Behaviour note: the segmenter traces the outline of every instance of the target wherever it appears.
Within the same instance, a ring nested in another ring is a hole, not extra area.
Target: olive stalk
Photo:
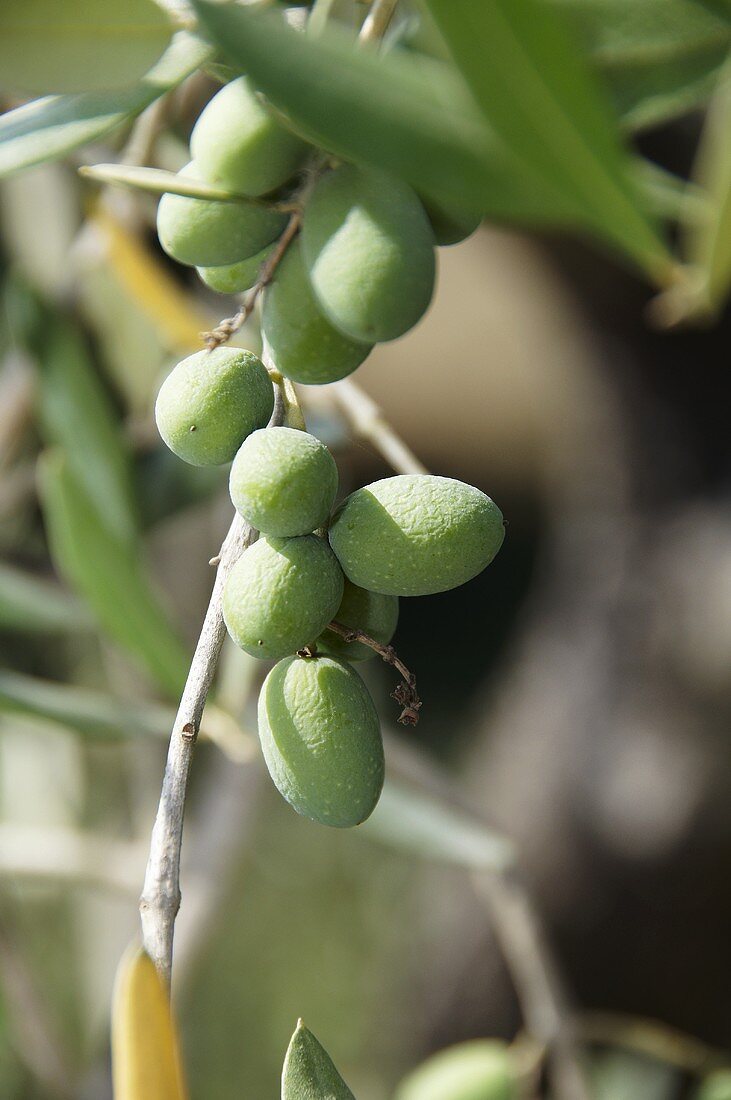
[[[396,688],[391,696],[403,708],[398,720],[400,724],[412,726],[417,725],[422,702],[416,690],[416,678],[399,657],[393,646],[382,644],[360,629],[349,627],[334,620],[329,623],[327,629],[341,637],[346,643],[359,642],[370,648],[387,663],[396,668],[403,680]]]

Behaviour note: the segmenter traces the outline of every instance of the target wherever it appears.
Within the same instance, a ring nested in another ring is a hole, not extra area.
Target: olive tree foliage
[[[249,290],[238,313],[212,330],[192,361],[240,364],[259,377],[260,399],[246,433],[214,419],[215,438],[192,434],[176,389],[169,411],[163,386],[157,421],[172,450],[198,465],[230,461],[250,430],[251,451],[265,425],[302,431],[297,400],[284,378],[328,384],[316,356],[305,364],[281,338],[282,319],[300,310],[308,293],[330,293],[336,308],[307,332],[358,367],[373,341],[399,336],[427,307],[434,272],[414,292],[413,318],[403,325],[387,313],[411,273],[399,267],[378,318],[363,319],[347,282],[309,262],[320,227],[302,230],[301,194],[259,198],[272,188],[263,181],[250,193],[186,170],[176,175],[122,155],[116,164],[89,164],[95,141],[108,137],[134,148],[135,120],[201,70],[230,86],[243,73],[286,133],[277,146],[277,162],[294,171],[307,144],[327,165],[346,163],[342,176],[303,184],[314,207],[358,165],[358,187],[376,189],[384,174],[417,192],[425,207],[457,209],[473,219],[580,236],[616,256],[657,292],[652,315],[660,323],[707,322],[722,310],[731,282],[731,3],[725,0],[375,0],[371,5],[324,0],[289,10],[276,3],[6,0],[0,12],[0,88],[10,107],[0,118],[0,178],[67,157],[92,181],[163,196],[157,228],[167,253],[198,267],[204,283],[225,293]],[[115,1002],[114,1051],[116,1100],[176,1100],[185,1090],[168,999],[187,775],[226,626],[243,649],[285,659],[267,678],[259,707],[265,754],[278,787],[299,811],[334,825],[354,825],[369,815],[380,795],[383,766],[378,720],[356,674],[340,662],[343,646],[372,646],[400,671],[403,714],[419,717],[414,678],[389,645],[396,621],[390,604],[374,612],[372,629],[335,613],[351,581],[385,598],[442,590],[473,576],[498,551],[503,535],[501,515],[490,512],[491,552],[484,557],[484,530],[474,537],[476,568],[466,567],[462,543],[454,581],[405,578],[393,589],[370,560],[352,577],[346,563],[383,549],[394,530],[365,509],[361,533],[346,520],[359,509],[357,493],[332,523],[330,542],[348,581],[325,543],[309,533],[327,519],[334,495],[329,456],[324,455],[318,500],[280,536],[281,513],[260,493],[250,465],[234,467],[232,494],[240,513],[221,551],[217,582],[190,672],[184,647],[141,562],[142,535],[129,461],[109,398],[96,381],[80,334],[59,315],[22,319],[28,343],[45,363],[40,415],[46,447],[39,464],[40,498],[53,561],[74,594],[68,596],[21,575],[0,575],[0,609],[5,621],[36,630],[88,630],[91,620],[145,669],[167,703],[129,708],[123,721],[109,698],[0,673],[1,709],[44,717],[87,734],[161,733],[172,725],[173,737],[143,899],[144,953],[130,953],[121,967]],[[526,1022],[561,1100],[585,1100],[591,1093],[537,919],[516,876],[511,845],[441,796],[404,787],[394,775],[365,834],[417,855],[458,865],[478,877],[520,992]],[[290,686],[317,680],[313,654],[296,655],[313,634],[323,639],[322,675],[361,707],[367,738],[347,755],[373,773],[355,801],[327,806],[292,772],[278,736]],[[403,1100],[503,1100],[528,1094],[537,1070],[500,1044],[482,1040],[428,1062],[400,1087]],[[260,558],[284,574],[282,540],[292,536],[315,588],[330,569],[333,581],[314,620],[265,645],[268,612],[252,600]],[[317,1040],[300,1022],[286,1056],[281,1088],[284,1100],[345,1100],[353,1094]],[[640,132],[693,110],[706,112],[692,177],[684,180],[642,157],[635,139]],[[250,315],[281,262],[282,277],[265,300],[262,325],[277,393],[257,356],[218,349]],[[426,473],[378,416],[372,436],[401,477],[391,482],[397,512],[405,483]],[[226,212],[219,240],[208,221],[195,229],[211,253],[187,250],[186,203],[201,201]],[[230,242],[245,219],[253,253],[243,259]],[[198,133],[194,155],[217,157],[221,144]],[[354,423],[368,400],[350,390]],[[183,693],[177,719],[166,705]],[[278,166],[256,165],[259,181]],[[251,547],[255,524],[265,537]],[[227,396],[228,372],[216,382]]]

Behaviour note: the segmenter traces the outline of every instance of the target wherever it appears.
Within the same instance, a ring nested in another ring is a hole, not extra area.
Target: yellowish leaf
[[[125,953],[118,971],[113,1005],[112,1044],[114,1100],[187,1100],[179,1054],[177,1037],[166,989],[148,955],[134,946]]]

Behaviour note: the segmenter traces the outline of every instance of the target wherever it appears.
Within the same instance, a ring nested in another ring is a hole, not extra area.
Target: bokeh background
[[[425,708],[416,730],[397,730],[391,670],[371,661],[367,676],[391,734],[451,775],[474,810],[517,842],[529,886],[579,1011],[605,1010],[655,1018],[717,1047],[728,1046],[731,1023],[731,759],[728,746],[731,646],[731,546],[728,325],[668,332],[653,328],[649,290],[593,243],[485,227],[467,242],[441,252],[438,292],[431,312],[408,337],[376,350],[357,378],[429,469],[472,482],[495,498],[509,521],[507,541],[494,565],[469,585],[442,596],[403,600],[397,648],[418,676]],[[163,373],[234,303],[210,294],[161,254],[153,232],[154,200],[86,186],[71,163],[38,168],[1,184],[0,474],[0,1095],[11,1100],[109,1097],[108,1019],[115,967],[137,927],[137,902],[160,784],[172,698],[119,636],[119,618],[131,617],[139,575],[90,532],[80,570],[102,563],[100,585],[117,625],[110,631],[78,591],[50,474],[60,454],[76,453],[101,509],[120,462],[129,473],[138,532],[132,553],[159,615],[190,653],[208,600],[214,555],[230,520],[225,471],[184,468],[157,440],[150,411]],[[475,1036],[515,1037],[522,1020],[486,914],[468,873],[389,850],[365,829],[340,834],[298,818],[273,790],[251,738],[253,693],[263,671],[227,647],[210,732],[197,751],[184,845],[183,902],[177,936],[176,1004],[193,1096],[275,1097],[284,1049],[298,1015],[320,1036],[360,1100],[385,1100],[402,1074],[432,1050]],[[342,493],[389,471],[323,392],[301,389],[309,424],[338,456]],[[197,77],[167,103],[168,125],[147,162],[176,169],[185,161],[187,129],[215,85]],[[653,1062],[628,1060],[606,1097],[679,1100],[689,1081]],[[654,132],[643,150],[677,172],[687,169],[700,121],[691,117]],[[85,153],[86,162],[113,160],[119,149],[101,146]],[[239,342],[257,348],[254,323]],[[106,451],[93,453],[102,423]]]

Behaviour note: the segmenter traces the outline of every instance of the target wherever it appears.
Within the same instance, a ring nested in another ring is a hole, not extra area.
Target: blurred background
[[[431,471],[471,481],[496,499],[509,522],[507,542],[493,566],[469,585],[441,596],[402,600],[397,650],[417,674],[424,707],[416,730],[396,728],[392,670],[371,661],[365,673],[392,736],[448,771],[478,813],[516,841],[532,895],[578,1008],[654,1017],[715,1047],[728,1046],[731,1023],[731,759],[728,748],[731,645],[731,545],[728,320],[706,330],[658,331],[648,318],[649,290],[593,245],[484,228],[463,245],[441,250],[438,292],[431,312],[407,338],[376,349],[357,379]],[[207,604],[214,556],[231,518],[225,471],[186,467],[159,443],[151,414],[156,388],[174,361],[199,346],[199,334],[234,309],[164,257],[153,234],[155,199],[89,187],[69,163],[43,166],[1,183],[0,352],[0,1095],[17,1100],[109,1097],[108,1013],[115,967],[138,924],[137,907],[176,691]],[[176,1000],[192,1094],[210,1099],[275,1096],[283,1052],[298,1015],[319,1035],[360,1100],[384,1100],[407,1069],[438,1047],[476,1036],[515,1037],[521,1017],[484,908],[467,872],[390,851],[366,830],[332,831],[297,817],[274,791],[251,739],[253,695],[264,671],[231,647],[225,650],[217,697],[196,756],[184,845],[183,902],[176,937]],[[389,472],[373,446],[360,438],[326,394],[301,388],[308,424],[337,454],[343,493]],[[175,170],[185,162],[188,127],[216,85],[197,76],[165,103],[169,122],[146,162]],[[680,1100],[689,1079],[654,1062],[627,1059],[625,1090],[613,1066],[606,1097]],[[687,169],[700,121],[691,116],[654,131],[643,150],[678,172]],[[115,160],[118,146],[85,150],[84,162]],[[253,322],[237,342],[258,347]]]

